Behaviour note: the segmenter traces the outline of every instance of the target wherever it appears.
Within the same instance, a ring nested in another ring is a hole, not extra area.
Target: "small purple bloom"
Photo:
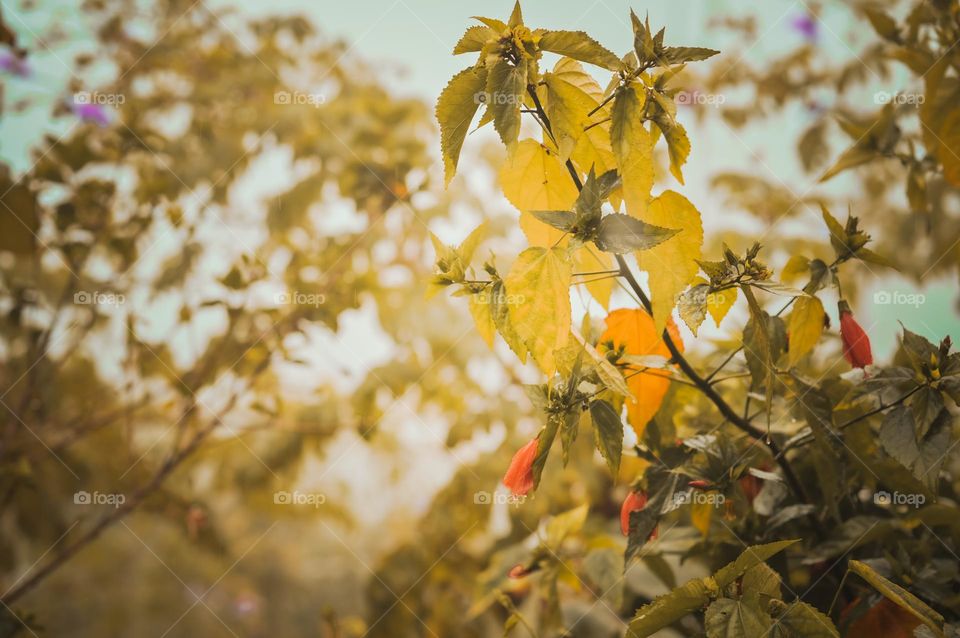
[[[85,103],[73,105],[73,110],[76,116],[84,122],[88,122],[93,123],[101,127],[106,127],[109,123],[110,119],[106,110],[101,106],[97,104]]]
[[[791,27],[808,41],[813,42],[817,40],[819,31],[817,20],[813,16],[808,13],[804,13],[796,16],[791,20]]]
[[[0,53],[0,69],[12,75],[23,78],[30,76],[30,69],[26,61],[9,52],[5,51]]]

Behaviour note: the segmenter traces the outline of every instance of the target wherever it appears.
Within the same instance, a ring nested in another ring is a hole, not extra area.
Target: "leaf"
[[[703,321],[705,320],[707,312],[707,298],[709,294],[710,286],[706,283],[698,283],[688,288],[680,297],[678,303],[678,313],[695,337],[697,336],[698,330]]]
[[[534,247],[521,252],[504,281],[508,295],[510,322],[520,339],[528,349],[542,371],[549,376],[556,371],[554,351],[564,347],[568,339],[571,326],[571,315],[569,289],[571,282],[571,265],[565,249],[550,249]]]
[[[742,583],[741,588],[743,592],[750,592],[769,599],[779,599],[781,596],[781,579],[779,574],[765,563],[760,563],[746,572],[742,578]]]
[[[878,157],[877,151],[859,146],[853,146],[842,153],[834,165],[823,174],[819,180],[821,183],[827,181],[836,175],[851,168],[862,165],[869,162]]]
[[[618,475],[622,451],[623,425],[618,414],[608,402],[601,400],[597,400],[590,403],[590,411],[594,426],[597,447],[614,477]]]
[[[718,327],[730,309],[736,301],[738,297],[738,288],[734,287],[722,290],[710,292],[707,297],[707,309],[710,315]]]
[[[710,600],[711,596],[716,590],[715,584],[711,585],[707,579],[695,579],[684,584],[665,595],[658,597],[652,602],[640,608],[628,627],[627,638],[647,638],[661,629],[674,623],[688,614],[701,608]]]
[[[642,121],[643,101],[631,85],[617,89],[611,116],[610,139],[611,146],[623,184],[623,196],[629,214],[643,219],[654,180],[653,140]]]
[[[720,53],[720,51],[701,47],[666,47],[661,54],[657,58],[661,65],[670,65],[705,60]]]
[[[623,587],[621,574],[623,573],[623,555],[615,549],[610,547],[601,547],[590,551],[583,560],[583,569],[586,577],[594,585],[604,601],[613,609],[618,609],[622,606],[623,592]]]
[[[935,636],[942,638],[944,634],[942,630],[944,619],[941,615],[908,591],[883,577],[865,563],[851,559],[848,564],[848,569],[863,578],[880,593],[888,599],[913,615],[933,631]]]
[[[441,133],[441,149],[445,171],[445,186],[449,184],[455,174],[460,153],[471,123],[481,102],[481,97],[486,81],[486,72],[482,69],[468,68],[455,75],[440,94],[435,111]]]
[[[542,77],[547,91],[546,109],[557,145],[561,161],[566,161],[571,155],[579,139],[590,121],[588,115],[597,105],[596,100],[578,87],[551,73],[547,73]]]
[[[761,563],[765,562],[788,547],[798,542],[798,538],[747,547],[736,560],[722,568],[714,574],[714,579],[720,589],[726,588],[752,568]]]
[[[532,211],[531,214],[540,221],[559,230],[566,232],[575,224],[576,220],[575,214],[569,211]]]
[[[589,508],[587,504],[582,505],[552,517],[546,524],[544,532],[546,544],[553,549],[557,550],[563,541],[571,535],[577,533],[582,529],[585,522]]]
[[[703,240],[703,231],[700,213],[686,198],[675,192],[668,190],[652,201],[648,210],[639,217],[646,223],[671,228],[679,228],[680,232],[660,245],[635,256],[640,267],[648,273],[653,314],[658,332],[662,330],[671,314],[678,297],[691,281],[699,270],[697,260],[701,258],[701,248]]]
[[[606,319],[607,330],[599,337],[599,343],[612,341],[615,347],[624,346],[626,353],[633,355],[659,355],[665,357],[671,356],[661,336],[656,330],[652,318],[643,309],[619,309],[610,313]],[[634,398],[627,401],[628,421],[641,440],[647,424],[659,409],[670,385],[669,376],[671,372],[664,370],[647,370],[641,373],[634,374],[626,381]],[[671,320],[668,329],[671,336],[679,349],[683,351],[683,345],[676,327]]]
[[[600,252],[588,244],[583,246],[573,254],[575,272],[598,272],[615,268],[612,254]],[[593,298],[605,309],[609,308],[609,303],[616,281],[614,277],[599,278],[592,276],[587,276],[585,286]]]
[[[770,638],[791,638],[795,637],[810,638],[840,638],[840,635],[833,622],[829,617],[810,605],[799,600],[789,604],[785,612],[775,620],[775,628]]]
[[[706,634],[708,638],[753,638],[766,635],[773,622],[768,613],[761,608],[759,598],[755,595],[744,593],[743,597],[737,600],[726,598],[721,598],[712,603],[708,608],[705,615],[705,622]]]
[[[496,32],[488,27],[480,25],[470,26],[454,47],[453,54],[457,55],[470,52],[478,52],[482,50],[483,46],[487,41],[496,37]]]
[[[825,312],[822,304],[817,297],[804,295],[797,298],[787,324],[789,339],[788,361],[791,368],[805,355],[812,350],[819,340],[824,328],[824,322]]]
[[[492,307],[490,295],[488,291],[470,295],[469,304],[469,308],[477,327],[478,331],[488,346],[492,348],[496,330],[491,309]]]
[[[492,319],[497,330],[510,348],[518,357],[522,364],[526,362],[528,350],[513,327],[509,317],[509,309],[507,292],[503,281],[498,279],[492,285],[490,293],[491,313]]]
[[[677,234],[677,230],[657,226],[649,224],[624,214],[609,214],[602,218],[595,242],[599,250],[616,254],[623,254],[640,250],[647,250],[662,243]]]
[[[546,210],[571,210],[578,196],[578,191],[564,165],[558,161],[557,156],[535,140],[527,139],[518,143],[516,147],[500,171],[500,182],[504,195],[520,211]]]
[[[686,162],[691,150],[691,145],[685,129],[681,124],[675,122],[670,126],[660,126],[668,146],[668,152],[670,160],[670,171],[680,184],[684,184],[682,172],[682,167]]]
[[[622,63],[616,55],[605,48],[583,31],[546,31],[542,36],[539,42],[539,48],[544,51],[548,51],[602,67],[611,71],[619,71],[622,67]]]
[[[527,81],[527,65],[513,66],[502,58],[497,58],[487,72],[486,95],[487,107],[493,115],[494,126],[505,146],[511,151],[516,145],[520,128],[521,108]]]

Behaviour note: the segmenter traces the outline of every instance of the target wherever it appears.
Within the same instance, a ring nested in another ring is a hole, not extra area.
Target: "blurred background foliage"
[[[0,164],[0,378],[0,572],[5,604],[0,613],[0,635],[341,636],[497,636],[516,604],[532,617],[559,614],[575,636],[621,636],[620,610],[631,610],[704,566],[675,560],[693,548],[721,562],[739,545],[706,544],[689,516],[628,574],[624,587],[608,579],[624,567],[617,515],[626,487],[614,485],[588,437],[579,437],[566,469],[550,466],[538,495],[516,507],[500,501],[496,487],[511,454],[538,426],[520,383],[538,380],[499,346],[491,352],[477,336],[464,305],[423,298],[433,259],[428,228],[449,239],[485,218],[491,225],[483,251],[520,245],[515,212],[491,192],[503,153],[490,144],[468,175],[444,191],[430,104],[388,91],[376,66],[300,17],[249,19],[184,0],[153,3],[86,1],[82,18],[96,29],[93,51],[55,58],[74,76],[49,117],[71,123],[60,136],[47,136],[32,149],[29,169]],[[823,258],[825,231],[780,236],[777,227],[821,200],[841,210],[851,201],[883,252],[910,280],[957,276],[960,204],[935,161],[912,153],[925,125],[915,106],[894,108],[889,136],[832,191],[796,191],[765,170],[711,174],[711,199],[700,207],[713,224],[704,253],[716,254],[723,240],[740,252],[764,229],[774,263],[796,252]],[[818,58],[815,34],[779,58],[749,56],[759,26],[746,9],[710,24],[710,30],[734,33],[741,46],[683,80],[693,92],[739,96],[720,105],[694,104],[680,114],[698,125],[762,130],[789,148],[813,183],[848,145],[836,121],[873,123],[883,115],[871,95],[906,66],[915,77],[926,72],[919,44],[874,34],[859,4],[848,9],[871,37],[845,61]],[[56,19],[38,34],[22,18],[48,9],[43,2],[3,9],[0,36],[5,56],[1,116],[30,108],[30,97],[11,99],[37,51],[58,51],[69,37]],[[534,584],[505,578],[509,569],[529,556],[531,535],[544,519],[589,502],[592,514],[573,548],[558,541],[551,576]],[[675,385],[654,423],[664,439],[694,431],[710,412],[702,396]],[[274,503],[277,491],[324,494],[319,508]],[[810,122],[796,140],[783,138],[776,122],[800,114]],[[119,506],[75,503],[78,491],[125,496]],[[78,108],[78,91],[123,98],[100,109]],[[315,103],[286,103],[276,95],[315,86]],[[765,532],[748,516],[736,529],[746,539],[762,540]],[[852,299],[869,272],[847,278]],[[716,151],[694,134],[694,156]],[[639,460],[624,458],[623,476],[632,476]],[[956,313],[930,319],[957,326]],[[729,343],[718,331],[704,342]]]

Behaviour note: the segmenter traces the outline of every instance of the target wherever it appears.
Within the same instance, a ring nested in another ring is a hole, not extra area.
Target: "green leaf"
[[[614,477],[618,476],[622,450],[622,444],[624,429],[619,415],[607,401],[597,400],[590,403],[590,412],[594,424],[597,447]]]
[[[780,601],[777,601],[771,605],[773,611],[785,607],[783,611],[776,617],[773,630],[770,635],[771,638],[840,638],[840,635],[833,622],[829,617],[807,603],[796,601],[787,605]]]
[[[527,80],[527,65],[513,66],[504,59],[499,58],[491,65],[487,76],[485,100],[493,116],[494,126],[505,146],[511,151],[516,145],[520,128],[520,112]]]
[[[488,27],[479,25],[470,26],[454,47],[453,54],[457,55],[470,52],[480,52],[486,42],[496,37],[496,32]]]
[[[738,600],[727,598],[721,598],[712,603],[708,608],[705,615],[705,625],[707,638],[755,638],[766,635],[774,622],[767,612],[762,609],[757,595],[746,593]]]
[[[924,386],[915,394],[911,400],[910,406],[912,410],[915,421],[917,437],[924,437],[945,406],[941,393],[937,390],[929,386]]]
[[[711,579],[696,579],[691,580],[639,609],[630,624],[627,633],[627,638],[647,638],[661,629],[674,623],[688,614],[701,608],[708,603],[717,590]]]
[[[618,71],[623,67],[619,58],[613,53],[605,48],[583,31],[546,31],[542,36],[539,42],[539,48],[544,51],[549,51],[613,71]]]
[[[850,560],[848,564],[848,570],[860,576],[885,597],[914,616],[933,631],[935,636],[940,638],[944,637],[943,628],[944,618],[918,598],[905,589],[883,577],[866,564],[856,560]]]
[[[538,487],[546,461],[549,455],[550,449],[562,423],[562,415],[550,414],[547,418],[546,424],[539,434],[538,439],[537,453],[532,464],[532,470],[534,481],[534,490]]]
[[[460,153],[471,123],[480,104],[486,81],[486,73],[483,69],[468,68],[455,75],[441,93],[436,106],[435,112],[441,131],[441,149],[445,171],[445,183],[447,186],[455,174]]]
[[[551,376],[556,370],[554,351],[565,346],[569,337],[571,325],[571,314],[569,288],[571,284],[571,263],[566,251],[560,248],[547,249],[540,247],[532,247],[522,252],[512,266],[505,282],[508,299],[510,323],[543,372]]]
[[[567,211],[531,211],[531,214],[539,220],[553,227],[563,231],[569,231],[572,226],[576,223],[576,216],[573,212]]]
[[[638,250],[646,250],[658,245],[677,234],[678,230],[664,228],[652,225],[630,216],[622,214],[609,214],[602,218],[595,241],[598,248],[603,251],[618,254],[623,254]]]
[[[784,550],[800,540],[792,539],[747,547],[736,560],[722,568],[714,574],[714,579],[720,589],[726,588],[752,568]]]
[[[720,53],[720,51],[701,47],[666,47],[657,58],[661,65],[669,65],[706,60]]]
[[[797,298],[787,324],[789,339],[788,364],[792,367],[798,363],[800,359],[814,348],[823,332],[825,312],[822,304],[817,297],[805,295]]]

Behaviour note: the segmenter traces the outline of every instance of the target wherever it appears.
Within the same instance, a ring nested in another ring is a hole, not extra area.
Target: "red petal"
[[[534,438],[516,452],[503,478],[503,482],[515,496],[524,496],[534,488],[534,480],[532,466],[537,453],[538,439]]]

